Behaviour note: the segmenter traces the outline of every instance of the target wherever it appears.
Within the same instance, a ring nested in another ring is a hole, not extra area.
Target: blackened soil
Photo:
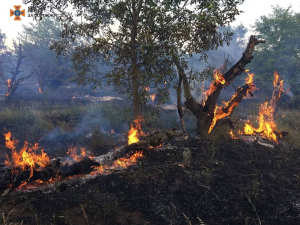
[[[300,149],[286,149],[279,147],[272,149],[255,144],[247,145],[241,140],[206,141],[193,139],[186,140],[172,140],[164,144],[161,151],[151,151],[135,166],[121,172],[115,172],[109,175],[102,175],[85,182],[76,181],[55,186],[51,191],[42,190],[31,192],[16,191],[0,198],[0,211],[5,224],[19,224],[30,225],[35,224],[48,225],[83,224],[96,225],[135,225],[200,224],[225,224],[290,224],[300,224]],[[184,162],[182,154],[186,147],[191,151],[191,162],[188,168],[188,161]]]

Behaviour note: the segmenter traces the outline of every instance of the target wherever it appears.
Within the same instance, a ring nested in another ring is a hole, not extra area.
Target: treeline
[[[116,91],[126,94],[132,99],[135,117],[139,116],[141,107],[146,104],[149,94],[146,87],[154,88],[159,95],[162,102],[168,102],[170,90],[175,90],[178,95],[178,105],[181,104],[181,88],[186,101],[191,97],[190,91],[199,87],[199,82],[212,79],[214,70],[219,69],[224,73],[240,59],[248,41],[246,35],[248,30],[243,26],[232,28],[230,24],[240,12],[236,8],[242,1],[179,1],[108,1],[108,3],[96,2],[67,1],[59,2],[50,0],[45,3],[27,0],[29,7],[36,18],[48,11],[56,15],[55,19],[45,19],[25,27],[15,42],[12,49],[8,49],[4,44],[5,34],[0,33],[1,62],[0,73],[1,83],[7,85],[6,100],[7,102],[19,85],[24,84],[26,79],[38,83],[41,92],[47,87],[52,89],[75,81],[80,85],[91,85],[91,87],[100,87],[105,83],[114,86]],[[299,50],[299,26],[300,14],[293,12],[290,7],[286,9],[276,6],[272,14],[264,16],[257,20],[253,27],[259,38],[267,41],[268,43],[259,45],[255,52],[253,61],[247,65],[255,75],[255,82],[267,92],[272,92],[273,71],[277,70],[280,75],[284,76],[285,84],[291,86],[299,82],[298,77],[300,67]],[[204,113],[211,114],[216,107],[217,101]],[[60,9],[73,5],[73,12],[61,11]],[[244,79],[235,78],[236,86],[242,86]],[[290,91],[297,96],[300,89],[296,86]],[[204,90],[200,89],[201,95]],[[224,87],[229,85],[230,81]]]

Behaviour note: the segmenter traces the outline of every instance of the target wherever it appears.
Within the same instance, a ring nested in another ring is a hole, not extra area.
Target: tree
[[[20,68],[22,64],[25,57],[22,45],[19,43],[18,45],[15,41],[13,44],[12,56],[15,58],[12,63],[11,76],[12,74],[11,79],[7,79],[7,90],[5,96],[5,102],[6,104],[10,103],[10,101],[13,95],[19,86],[26,80],[32,76],[35,72],[35,70],[33,70],[26,75],[25,76],[21,76],[19,75],[25,71],[20,70]]]
[[[85,39],[82,46],[76,47],[76,53],[74,57],[75,67],[79,72],[78,83],[93,82],[97,85],[102,84],[98,76],[103,76],[113,83],[119,90],[128,94],[132,97],[135,117],[138,117],[141,100],[145,94],[145,87],[154,84],[162,92],[167,93],[167,89],[163,88],[165,80],[173,80],[175,76],[173,64],[178,64],[179,58],[183,59],[183,54],[204,53],[212,48],[216,48],[224,42],[228,41],[231,35],[230,33],[221,33],[217,31],[217,27],[231,22],[239,12],[236,7],[244,0],[193,1],[189,0],[155,0],[147,1],[141,0],[137,1],[133,0],[115,1],[116,0],[96,1],[79,0],[75,1],[57,1],[51,0],[41,1],[25,0],[24,2],[30,4],[29,9],[35,13],[36,18],[42,17],[44,12],[55,13],[59,21],[63,24],[62,41],[56,42],[53,46],[58,52],[62,52],[69,47],[74,40],[81,38]],[[112,65],[111,71],[100,71],[95,61]],[[66,10],[68,6],[72,6],[75,16],[81,17],[81,21],[76,20],[72,12]],[[201,55],[205,58],[205,54]]]
[[[39,86],[39,90],[40,92],[44,91],[45,86],[49,86],[55,88],[75,78],[75,74],[71,67],[72,65],[70,58],[66,56],[62,56],[56,57],[55,51],[50,51],[50,47],[51,43],[55,40],[59,40],[59,36],[62,29],[57,21],[49,18],[46,18],[34,24],[32,23],[28,26],[23,26],[23,32],[19,35],[19,39],[26,53],[27,61],[31,67],[36,69],[36,74]]]
[[[284,76],[284,82],[289,84],[291,86],[299,82],[300,64],[300,29],[299,25],[300,21],[300,13],[296,13],[292,11],[291,6],[285,9],[279,6],[275,6],[272,13],[267,16],[263,16],[255,22],[254,28],[260,38],[267,40],[267,44],[259,46],[257,53],[255,58],[249,67],[252,71],[256,73],[256,77],[260,82],[262,87],[270,93],[272,92],[272,86],[268,85],[272,82],[272,76],[269,75],[278,70],[278,75]],[[299,91],[295,93],[299,93]]]

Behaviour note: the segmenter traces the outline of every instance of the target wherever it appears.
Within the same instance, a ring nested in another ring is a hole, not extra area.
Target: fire
[[[150,87],[145,87],[145,89],[144,87],[145,91],[149,91],[150,89]]]
[[[248,74],[249,70],[244,70],[247,72],[248,76],[246,79],[246,84],[251,85],[253,84],[253,81],[254,73],[249,73]]]
[[[134,127],[133,126],[131,123],[131,128],[128,135],[128,145],[132,144],[133,143],[139,142],[139,139],[138,130]]]
[[[251,124],[247,123],[245,124],[243,132],[238,132],[241,134],[252,135],[256,133],[261,133],[261,134],[269,139],[278,143],[277,137],[274,131],[276,131],[276,125],[274,121],[273,114],[274,116],[274,110],[272,106],[268,105],[268,102],[265,102],[260,106],[258,119],[259,121],[259,126],[258,128],[254,128]]]
[[[230,116],[233,110],[238,104],[238,102],[233,102],[232,105],[228,106],[231,100],[224,104],[225,106],[223,108],[218,106],[215,107],[213,115],[214,115],[212,122],[208,131],[208,135],[211,132],[214,127],[216,123],[219,119],[222,119],[228,116]],[[225,109],[227,110],[222,110]]]
[[[278,73],[276,72],[278,71],[274,71],[274,78],[273,83],[274,87],[276,87],[278,83],[279,77]]]
[[[11,87],[11,79],[8,79],[7,82],[7,86],[9,90]]]
[[[111,133],[115,133],[113,129],[111,129]]]
[[[235,93],[228,102],[223,102],[223,107],[216,106],[213,113],[214,116],[211,124],[208,131],[208,135],[211,132],[215,125],[217,121],[231,115],[231,114],[234,109],[239,103],[233,100],[236,98],[237,94],[238,93]],[[249,70],[245,70],[246,73],[247,71],[248,76],[246,79],[246,83],[250,88],[247,93],[250,91],[253,91],[257,89],[254,84],[253,81],[254,73],[249,73]],[[220,78],[220,75],[216,75],[216,77],[219,77],[220,83],[221,85],[225,84],[225,81],[223,77],[222,76],[223,80]]]
[[[237,135],[236,137],[232,130],[231,130],[227,133],[230,134],[231,138],[234,139],[238,139]]]
[[[256,133],[260,133],[261,134],[270,140],[275,142],[278,143],[278,139],[275,133],[277,131],[275,122],[274,121],[274,117],[276,104],[274,103],[277,103],[283,91],[283,79],[279,80],[280,78],[276,70],[274,73],[274,79],[273,84],[275,89],[274,90],[272,98],[269,103],[268,101],[267,101],[260,105],[259,110],[259,114],[258,118],[259,124],[258,128],[254,128],[251,124],[247,123],[245,124],[243,132],[239,131],[240,134],[243,134],[252,135]],[[277,96],[276,93],[274,96],[274,92],[277,92]]]
[[[37,143],[32,146],[31,148],[26,140],[23,147],[18,153],[15,149],[16,149],[15,145],[17,142],[15,139],[11,140],[11,133],[9,132],[5,134],[4,134],[6,141],[6,147],[10,148],[12,152],[12,154],[11,161],[7,155],[7,160],[4,161],[6,165],[11,167],[16,170],[17,168],[21,168],[22,171],[27,170],[25,169],[30,168],[30,177],[34,176],[33,175],[33,171],[35,170],[39,170],[39,168],[45,168],[49,163],[49,158],[46,153],[45,154],[42,148],[41,150],[41,154],[36,154],[35,152],[39,149],[39,145]]]
[[[39,93],[43,93],[42,89],[43,88],[39,87]]]
[[[116,167],[121,167],[126,168],[131,165],[135,163],[136,163],[138,158],[142,158],[143,156],[143,152],[142,151],[138,152],[137,152],[128,159],[124,157],[117,160],[112,164]]]
[[[5,96],[9,96],[9,94],[11,87],[11,79],[7,79],[7,91],[5,95]]]
[[[150,96],[152,101],[153,102],[154,102],[156,95],[156,93],[155,93]]]
[[[215,91],[217,86],[220,85],[224,85],[226,82],[223,76],[224,75],[220,73],[220,70],[216,70],[214,73],[214,80],[215,80],[214,82],[210,84],[210,86],[208,90],[204,92],[204,94],[207,100],[207,97],[212,94],[214,90]]]
[[[131,123],[131,128],[128,135],[128,145],[132,144],[133,143],[139,142],[139,138],[141,134],[142,130],[141,132],[141,121],[145,121],[144,120],[142,116],[139,116],[138,118],[134,120],[135,126],[135,128]]]
[[[143,158],[144,156],[142,151],[138,151],[129,158],[125,157],[119,159],[114,161],[111,166],[107,165],[102,165],[98,167],[93,167],[94,170],[89,174],[94,175],[107,173],[110,173],[111,171],[112,170],[120,168],[129,168],[127,167],[136,164],[137,160],[138,159]]]
[[[69,154],[71,158],[75,161],[80,161],[87,157],[91,158],[91,156],[88,156],[87,152],[86,154],[86,148],[84,148],[80,147],[81,152],[78,156],[77,153],[77,147],[69,147],[69,148],[67,152],[68,156]]]

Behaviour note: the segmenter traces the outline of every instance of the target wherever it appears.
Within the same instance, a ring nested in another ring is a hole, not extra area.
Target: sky
[[[22,25],[27,25],[31,22],[34,22],[33,18],[26,16],[27,12],[28,6],[23,4],[22,0],[2,0],[0,10],[0,28],[1,32],[6,34],[7,38],[6,43],[8,46],[12,46],[12,40],[17,38],[18,34],[22,32]],[[236,26],[242,23],[249,29],[248,35],[252,34],[250,26],[254,24],[256,20],[260,18],[260,16],[267,15],[272,13],[272,5],[278,5],[282,7],[286,8],[291,5],[293,10],[296,12],[300,12],[300,1],[298,0],[245,0],[243,4],[238,8],[244,11],[241,15],[237,16],[237,20],[231,25]],[[25,17],[21,17],[21,21],[14,21],[14,16],[10,17],[10,9],[14,10],[14,5],[21,5],[21,10],[25,9]]]

